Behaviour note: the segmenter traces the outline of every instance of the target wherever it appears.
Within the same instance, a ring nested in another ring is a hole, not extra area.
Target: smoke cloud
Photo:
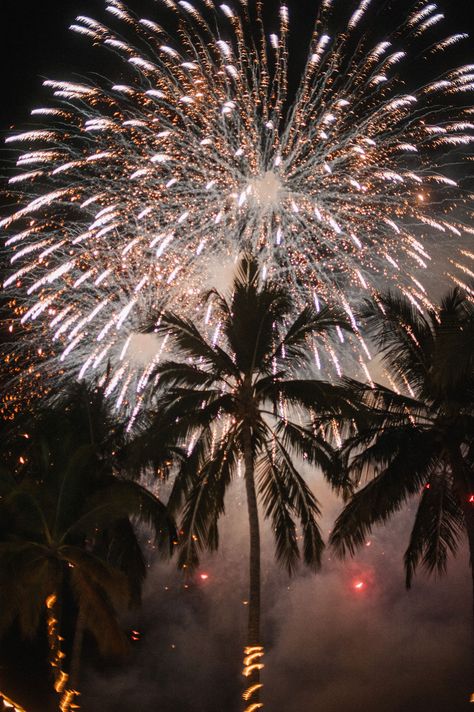
[[[469,696],[473,690],[469,558],[464,548],[450,566],[448,576],[436,581],[419,574],[410,593],[404,589],[402,557],[414,511],[405,510],[386,529],[378,529],[354,561],[338,562],[326,551],[322,573],[314,575],[303,570],[290,581],[274,560],[270,531],[265,532],[263,552],[263,636],[266,650],[264,682],[266,708],[275,712],[340,712],[344,710],[371,712],[460,712],[470,709]],[[143,634],[124,666],[99,673],[86,670],[82,706],[89,712],[127,712],[135,707],[142,712],[233,712],[239,710],[240,674],[246,622],[247,550],[246,509],[240,480],[228,498],[228,512],[222,527],[220,552],[203,562],[194,582],[187,587],[171,564],[158,563],[151,568],[143,609],[129,623]],[[317,478],[315,485],[324,506],[323,528],[326,537],[341,505]]]

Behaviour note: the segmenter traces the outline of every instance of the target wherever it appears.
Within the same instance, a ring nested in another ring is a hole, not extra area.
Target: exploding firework
[[[419,306],[429,303],[423,276],[429,268],[435,237],[454,242],[449,273],[461,285],[474,254],[460,247],[463,234],[471,234],[467,197],[450,174],[451,155],[458,161],[474,141],[473,107],[474,64],[452,68],[448,55],[467,35],[439,35],[443,17],[434,3],[419,2],[386,40],[373,39],[375,2],[322,0],[310,42],[307,62],[298,87],[288,86],[288,42],[291,6],[280,6],[277,33],[266,35],[262,0],[233,0],[233,6],[208,0],[161,0],[156,19],[139,19],[119,0],[106,0],[106,8],[120,32],[80,15],[71,29],[110,51],[121,64],[121,83],[45,81],[55,96],[51,106],[33,110],[40,127],[8,137],[7,142],[23,148],[17,164],[21,170],[9,183],[19,194],[16,212],[3,220],[11,271],[5,282],[16,317],[28,334],[28,343],[44,349],[41,371],[87,378],[108,371],[108,392],[119,406],[139,400],[164,345],[150,335],[150,320],[164,307],[182,310],[190,317],[212,324],[211,305],[203,308],[198,296],[210,282],[207,275],[224,270],[244,248],[258,254],[264,274],[292,285],[296,306],[311,300],[337,304],[347,312],[356,333],[351,346],[364,370],[370,357],[354,315],[358,302],[382,286],[394,285]],[[430,81],[415,82],[413,68],[421,57],[436,62],[444,55],[445,70]],[[314,353],[317,366],[322,357],[339,369],[337,352],[328,344],[326,354]],[[334,11],[341,29],[334,35],[326,29],[335,24]]]

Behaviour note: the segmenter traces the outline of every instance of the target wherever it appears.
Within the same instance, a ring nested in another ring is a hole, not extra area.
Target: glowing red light
[[[208,574],[204,573],[200,574],[201,581],[202,580],[208,580],[209,576]]]
[[[474,495],[471,495],[469,499],[469,503],[474,504]]]
[[[430,489],[431,487],[432,486],[428,483],[427,485],[426,483],[425,489]]]
[[[362,591],[365,587],[365,583],[362,581],[357,581],[353,584],[353,588],[358,591]]]

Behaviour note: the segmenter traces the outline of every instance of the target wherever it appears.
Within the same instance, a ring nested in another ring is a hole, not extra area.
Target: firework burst
[[[464,233],[473,234],[466,196],[449,172],[450,155],[465,152],[474,141],[474,64],[448,68],[439,76],[406,90],[415,57],[434,58],[466,39],[466,34],[440,35],[444,17],[434,3],[418,2],[388,39],[376,41],[369,30],[375,1],[343,2],[323,0],[309,45],[308,58],[298,89],[289,91],[288,48],[291,6],[280,6],[277,34],[266,34],[261,0],[233,0],[233,5],[206,0],[160,0],[155,19],[138,18],[119,0],[105,0],[118,32],[89,17],[79,16],[71,29],[110,51],[122,62],[121,83],[45,81],[56,98],[50,107],[33,110],[41,126],[9,137],[6,142],[20,146],[19,171],[9,182],[19,195],[16,211],[1,222],[12,270],[5,280],[18,321],[28,330],[28,342],[46,348],[41,370],[55,374],[72,372],[82,378],[109,370],[109,391],[120,405],[140,397],[164,345],[143,333],[153,315],[166,305],[208,322],[213,320],[198,302],[208,277],[246,248],[259,255],[264,274],[291,284],[297,306],[309,299],[337,304],[346,311],[357,333],[352,346],[363,368],[370,357],[353,315],[358,301],[391,283],[418,305],[429,303],[422,276],[430,267],[433,236],[454,242],[449,276],[462,285],[474,254],[455,248]],[[328,344],[325,357],[339,369],[337,352]],[[336,12],[340,30],[334,35],[328,31]]]

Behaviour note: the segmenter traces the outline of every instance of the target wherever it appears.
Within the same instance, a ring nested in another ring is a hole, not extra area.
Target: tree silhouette
[[[410,588],[416,568],[421,565],[429,572],[444,573],[449,554],[455,554],[464,531],[468,536],[474,589],[474,351],[474,306],[466,293],[456,289],[444,298],[437,309],[424,314],[406,299],[387,294],[375,303],[367,305],[363,315],[395,383],[407,396],[378,384],[374,388],[348,383],[348,391],[366,402],[368,419],[356,435],[346,441],[342,454],[343,468],[355,483],[366,477],[370,481],[357,492],[337,520],[331,539],[339,554],[353,553],[365,540],[375,524],[385,522],[411,498],[420,499],[405,559],[406,583]]]
[[[261,591],[260,562],[260,508],[271,523],[275,538],[277,559],[292,573],[299,559],[297,521],[301,528],[303,562],[314,570],[319,568],[324,544],[317,521],[320,513],[318,502],[295,464],[297,460],[319,467],[336,491],[344,488],[345,480],[338,475],[334,462],[334,451],[313,423],[312,413],[335,413],[350,406],[342,389],[325,382],[298,377],[302,367],[309,363],[309,339],[328,338],[336,326],[346,328],[345,319],[327,307],[318,312],[308,307],[292,319],[293,305],[289,292],[278,284],[260,281],[257,262],[246,256],[240,261],[229,299],[214,291],[209,295],[220,323],[220,340],[209,338],[190,321],[170,313],[162,315],[158,328],[160,334],[169,334],[179,358],[160,365],[156,372],[159,379],[157,410],[161,419],[173,424],[180,443],[188,448],[189,455],[181,464],[169,501],[170,513],[183,512],[180,528],[180,565],[190,567],[197,565],[200,551],[217,549],[219,542],[218,522],[224,511],[225,496],[242,460],[249,519],[250,545],[248,629],[244,660],[244,673],[250,682],[243,698],[250,711],[260,707],[261,675],[263,652],[260,627]]]

